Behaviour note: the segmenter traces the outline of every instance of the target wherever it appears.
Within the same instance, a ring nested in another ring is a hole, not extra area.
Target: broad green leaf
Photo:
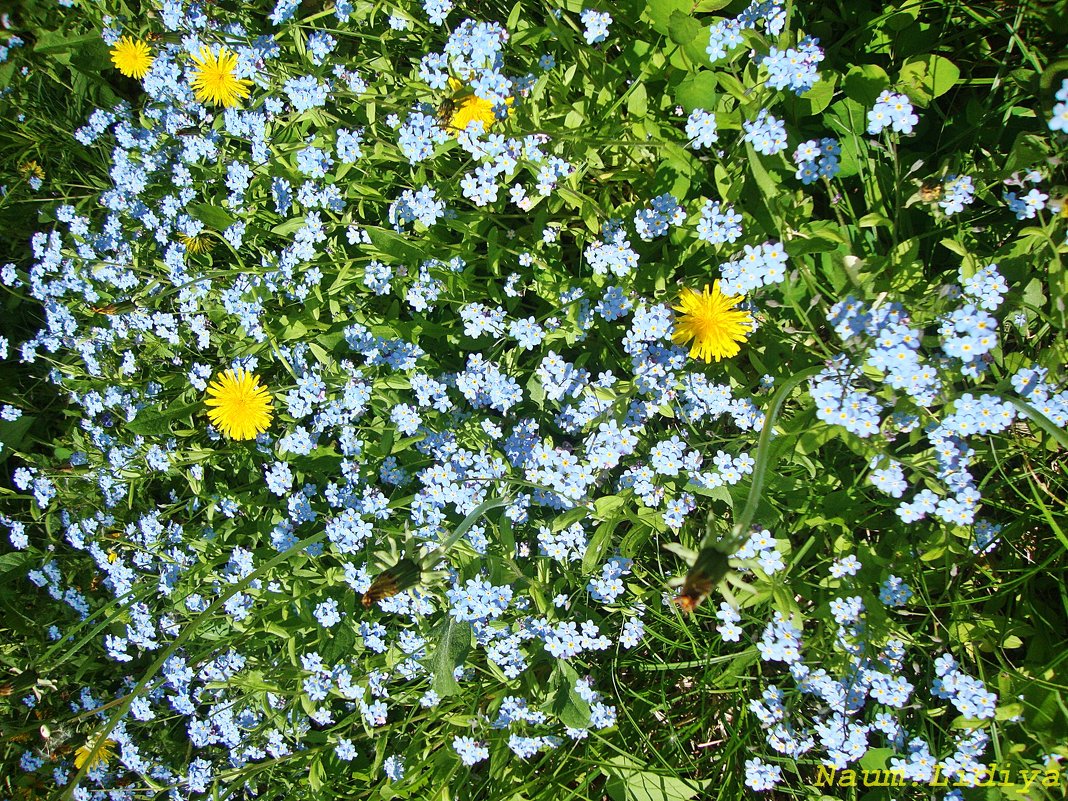
[[[583,573],[589,573],[596,569],[609,549],[613,534],[620,524],[624,521],[624,517],[614,517],[599,524],[589,540],[582,562]]]
[[[692,65],[702,66],[707,66],[709,62],[707,51],[709,41],[710,29],[710,25],[701,25],[699,22],[699,28],[692,39],[688,42],[682,45],[682,51],[689,58],[692,63],[690,69],[697,68]]]
[[[201,401],[165,409],[153,407],[142,409],[134,420],[123,424],[125,428],[135,434],[146,436],[167,436],[171,433],[170,424],[198,410],[208,410]]]
[[[647,0],[645,11],[652,23],[653,28],[659,33],[668,35],[672,13],[676,11],[687,15],[691,7],[691,0]]]
[[[612,495],[598,498],[594,501],[594,510],[593,517],[598,520],[605,520],[615,516],[615,512],[626,502],[622,495]]]
[[[373,245],[383,253],[396,259],[406,264],[417,265],[427,257],[423,250],[401,235],[391,230],[379,227],[367,226],[364,229],[367,233]]]
[[[948,91],[956,84],[960,77],[960,72],[954,63],[941,56],[931,55],[911,58],[904,63],[900,71],[898,83],[914,100],[925,105]]]
[[[873,106],[879,94],[890,86],[889,76],[880,66],[870,65],[855,65],[846,72],[843,86],[847,97],[867,107]]]
[[[702,30],[701,24],[690,15],[679,10],[673,10],[670,16],[668,26],[669,38],[677,44],[684,46],[694,41]]]
[[[77,47],[71,55],[70,65],[97,81],[101,80],[100,76],[103,71],[111,68],[110,49],[103,40],[97,39],[95,43],[88,43]]]
[[[860,218],[857,224],[860,228],[873,227],[892,227],[893,221],[885,215],[877,213],[869,213]]]
[[[0,554],[0,577],[16,569],[21,569],[30,562],[33,557],[28,551],[13,551],[6,553]]]
[[[701,165],[696,159],[692,152],[674,142],[664,142],[660,150],[661,161],[657,168],[655,181],[653,185],[654,193],[669,192],[677,197],[684,197],[687,193],[691,182],[701,171]]]
[[[573,728],[587,728],[590,724],[590,705],[575,691],[575,683],[579,677],[575,669],[563,660],[557,660],[549,681],[550,695],[550,711],[566,726]]]
[[[24,440],[26,435],[36,418],[34,415],[24,415],[13,421],[0,420],[0,462],[4,461],[14,450],[19,448]]]
[[[293,217],[271,228],[271,232],[278,236],[285,237],[289,237],[305,225],[305,221],[303,217]]]
[[[804,224],[797,230],[797,235],[784,243],[784,247],[789,255],[796,256],[808,253],[833,251],[842,245],[849,244],[847,240],[838,229],[836,224],[826,221]]]
[[[313,757],[310,765],[307,771],[308,783],[312,790],[316,792],[321,790],[324,782],[325,772],[322,762],[321,755],[318,754]]]
[[[1032,278],[1026,286],[1024,290],[1023,297],[1025,303],[1037,309],[1041,309],[1045,304],[1047,299],[1045,293],[1045,285],[1041,279],[1037,278]]]
[[[66,37],[55,31],[46,31],[39,36],[33,49],[37,53],[46,54],[69,53],[76,52],[85,47],[94,45],[102,41],[100,36],[96,33],[72,37]]]
[[[1060,58],[1047,65],[1040,76],[1039,85],[1042,92],[1047,93],[1051,92],[1056,82],[1064,77],[1064,73],[1068,73],[1068,58]]]
[[[710,783],[706,780],[699,781],[695,780],[685,781],[674,776],[657,773],[645,769],[641,763],[626,754],[611,758],[602,768],[608,779],[606,789],[613,798],[629,801],[689,801],[697,797]]]
[[[779,187],[765,167],[761,156],[757,154],[751,143],[746,143],[747,147],[748,162],[757,184],[767,197],[771,197],[778,193]]]
[[[865,770],[884,770],[887,764],[887,760],[896,753],[892,748],[870,748],[861,759],[859,763],[861,768]]]
[[[1012,173],[1022,171],[1030,168],[1046,159],[1048,145],[1046,140],[1031,133],[1021,132],[1014,141],[1005,163],[1004,172],[1006,176]]]
[[[905,0],[896,10],[887,16],[884,24],[889,30],[896,31],[901,31],[907,28],[916,22],[921,8],[921,0]]]
[[[508,17],[506,25],[507,30],[514,31],[523,14],[522,2],[519,0],[513,7]]]
[[[995,713],[995,720],[1002,721],[1016,719],[1023,715],[1024,707],[1022,703],[1011,703],[997,706]]]
[[[15,71],[16,67],[15,63],[12,60],[0,65],[0,90],[7,88],[10,83]]]
[[[432,640],[433,652],[429,658],[429,667],[432,674],[432,688],[442,698],[459,692],[460,687],[454,676],[455,669],[463,663],[470,648],[471,638],[471,628],[468,622],[454,620],[449,614],[436,629],[436,637]]]
[[[633,87],[627,99],[627,108],[629,113],[635,117],[645,117],[648,107],[648,95],[646,87],[644,83],[640,83]]]
[[[821,113],[829,106],[834,95],[838,79],[838,75],[831,75],[820,78],[813,87],[801,95],[801,100],[808,104],[804,112],[807,115],[815,115]]]
[[[674,94],[676,103],[684,108],[688,114],[697,108],[711,110],[714,106],[716,98],[715,93],[717,82],[716,74],[710,70],[702,70],[683,79],[676,88]]]
[[[188,209],[190,214],[195,218],[206,225],[215,230],[221,231],[231,226],[236,221],[227,211],[218,206],[206,203],[202,203],[191,205]]]

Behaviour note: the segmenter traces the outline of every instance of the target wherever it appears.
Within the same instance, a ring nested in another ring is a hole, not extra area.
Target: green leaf
[[[598,520],[607,520],[617,516],[614,513],[624,505],[625,501],[623,495],[612,495],[599,497],[594,502],[594,510],[593,517]]]
[[[1068,58],[1059,58],[1049,64],[1043,71],[1040,77],[1039,83],[1040,89],[1043,93],[1051,92],[1055,83],[1057,78],[1063,73],[1068,71]]]
[[[1054,686],[1046,686],[1038,682],[1027,682],[1023,694],[1026,708],[1025,717],[1030,731],[1043,732],[1054,737],[1064,737],[1068,732],[1068,718],[1063,712],[1066,706],[1059,690]],[[1041,677],[1048,682],[1054,680],[1053,670],[1049,670]]]
[[[455,668],[463,663],[470,648],[471,638],[471,628],[469,623],[455,621],[450,614],[437,628],[436,647],[429,659],[429,665],[432,675],[432,688],[442,698],[455,694],[461,689],[454,676]]]
[[[895,753],[894,749],[888,748],[870,748],[859,762],[861,768],[865,770],[885,770],[888,758]]]
[[[342,625],[333,628],[323,644],[322,651],[324,658],[333,663],[346,659],[354,651],[356,644],[356,632],[352,626]]]
[[[608,551],[612,536],[619,525],[626,518],[620,517],[615,517],[598,525],[588,543],[582,562],[583,573],[592,572],[601,561],[604,555]]]
[[[670,30],[670,23],[673,12],[679,12],[687,15],[691,7],[690,0],[647,0],[645,11],[652,23],[653,28],[659,33],[667,35]]]
[[[682,106],[688,113],[697,108],[712,109],[715,103],[715,89],[717,85],[716,74],[710,70],[702,70],[683,79],[675,90],[675,100],[677,104]]]
[[[707,48],[709,40],[710,26],[699,24],[699,28],[692,40],[682,45],[682,52],[689,58],[691,63],[687,71],[691,71],[699,66],[704,66],[708,64]]]
[[[825,117],[833,130],[839,137],[842,148],[840,177],[849,177],[857,174],[861,166],[867,164],[867,147],[864,136],[867,126],[867,112],[863,103],[847,97],[833,103]]]
[[[995,711],[995,720],[1000,721],[1015,719],[1023,715],[1024,707],[1022,703],[1009,703],[1011,704],[999,705]]]
[[[838,78],[836,74],[829,77],[821,79],[810,89],[801,95],[801,100],[808,105],[803,113],[808,116],[819,114],[829,106],[833,98]]]
[[[206,203],[190,205],[189,213],[195,218],[206,225],[215,230],[221,231],[231,226],[236,221],[229,213],[220,207]]]
[[[701,166],[692,152],[674,142],[663,142],[661,149],[661,161],[657,166],[654,189],[659,192],[667,191],[678,197],[685,196],[694,176],[700,174]]]
[[[716,73],[717,81],[722,88],[742,104],[747,104],[749,101],[749,92],[741,81],[735,76],[726,72],[720,71]],[[737,128],[741,127],[740,121]]]
[[[1004,171],[1005,175],[1028,169],[1046,159],[1047,144],[1045,139],[1030,133],[1021,132],[1014,141],[1010,152],[1006,160]]]
[[[904,30],[917,21],[919,12],[921,9],[921,0],[905,0],[900,7],[886,17],[885,24],[888,29],[892,31],[900,31]]]
[[[36,418],[30,415],[25,415],[13,421],[0,420],[0,462],[5,461],[12,451],[19,448],[24,440],[26,435]]]
[[[365,226],[365,230],[374,246],[383,253],[393,257],[407,264],[418,264],[426,258],[424,251],[399,234],[391,230],[379,227]]]
[[[12,60],[0,65],[0,90],[7,88],[10,83],[15,71],[16,65]]]
[[[960,77],[960,70],[949,60],[939,55],[928,55],[908,59],[901,68],[898,81],[911,98],[924,105],[947,92],[956,84]]]
[[[38,39],[33,49],[36,53],[49,54],[68,53],[75,52],[85,47],[101,42],[100,36],[96,34],[89,34],[68,38],[57,32],[49,31],[42,34]]]
[[[852,67],[847,71],[844,81],[844,90],[847,97],[856,101],[864,106],[872,106],[881,92],[890,86],[889,76],[881,67],[874,65],[857,65]]]
[[[755,151],[752,144],[746,142],[747,161],[756,184],[760,191],[764,204],[767,205],[768,201],[779,193],[779,186],[764,165],[763,157]]]
[[[70,63],[74,67],[94,79],[100,80],[100,75],[103,71],[111,68],[110,49],[104,41],[98,38],[92,43],[87,43],[78,47],[73,51]]]
[[[834,251],[842,245],[849,244],[847,240],[838,229],[837,224],[827,221],[820,221],[803,225],[797,230],[797,236],[785,242],[784,246],[789,256],[796,256],[809,253]]]
[[[170,424],[204,407],[202,402],[199,401],[169,409],[150,408],[142,409],[134,420],[124,424],[125,429],[135,434],[146,436],[167,436],[171,433]]]
[[[271,228],[271,232],[276,235],[283,237],[289,237],[305,225],[305,221],[303,217],[293,217]]]
[[[668,34],[670,39],[677,44],[684,46],[694,41],[699,35],[702,29],[701,24],[690,15],[679,10],[673,10],[670,16],[668,26]]]
[[[862,228],[871,227],[889,227],[893,225],[893,221],[888,217],[882,214],[873,212],[864,215],[857,223],[858,227]]]
[[[627,799],[627,801],[689,801],[694,798],[710,784],[708,780],[699,781],[695,780],[685,781],[672,775],[663,775],[645,770],[643,765],[628,755],[620,755],[612,759],[601,768],[608,777],[606,789],[614,799]]]
[[[638,118],[646,116],[648,107],[648,95],[646,87],[644,83],[640,83],[633,87],[628,97],[627,102],[628,112],[633,116]]]
[[[4,576],[8,573],[17,569],[21,569],[31,561],[31,554],[26,551],[14,551],[0,554],[0,577]]]
[[[575,691],[575,684],[579,677],[576,671],[565,661],[558,659],[549,680],[550,694],[550,711],[566,726],[573,728],[587,728],[590,723],[590,705]]]
[[[1024,302],[1037,309],[1041,309],[1045,304],[1047,299],[1044,290],[1045,286],[1041,279],[1037,278],[1032,278],[1025,288],[1023,295]]]
[[[309,786],[312,790],[317,792],[322,789],[325,773],[321,759],[321,754],[317,754],[312,760],[307,772]]]
[[[519,20],[522,18],[523,10],[521,1],[515,4],[508,17],[506,25],[506,29],[510,31],[514,31]]]

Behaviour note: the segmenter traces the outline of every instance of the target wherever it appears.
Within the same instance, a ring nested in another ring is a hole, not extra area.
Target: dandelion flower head
[[[227,436],[236,440],[253,439],[269,427],[272,415],[271,399],[268,391],[256,375],[246,371],[228,369],[208,386],[206,404],[209,408],[207,413],[211,423]]]
[[[82,746],[76,749],[74,763],[76,769],[81,769],[84,764],[88,763],[87,769],[91,769],[96,765],[102,762],[107,763],[112,755],[112,750],[117,743],[109,739],[104,741],[90,760],[90,755],[96,745],[98,735],[91,735]]]
[[[185,247],[187,253],[193,255],[209,251],[212,249],[214,243],[207,235],[203,234],[192,236],[188,236],[184,234],[179,234],[178,239]]]
[[[110,50],[111,61],[122,75],[140,80],[145,76],[153,63],[153,58],[149,47],[146,42],[134,39],[128,36],[123,36]]]
[[[33,159],[20,165],[19,170],[19,174],[24,178],[36,178],[42,181],[45,176],[45,172],[39,163]]]
[[[250,80],[237,78],[235,74],[237,67],[237,55],[223,46],[216,56],[209,47],[202,46],[199,57],[194,56],[192,60],[196,67],[191,83],[196,99],[201,102],[209,102],[226,107],[234,107],[240,100],[249,97]]]
[[[448,127],[455,131],[464,131],[470,122],[479,121],[483,123],[483,131],[487,132],[493,125],[499,121],[492,102],[482,98],[472,92],[455,99],[453,109],[448,121]],[[462,84],[454,78],[449,78],[449,87],[455,92],[462,88]],[[506,102],[510,113],[512,109],[513,98],[508,98]]]
[[[738,354],[740,347],[754,327],[752,317],[748,311],[734,310],[735,306],[742,300],[742,296],[728,296],[720,293],[718,279],[710,290],[707,284],[701,294],[689,288],[683,288],[680,293],[678,303],[674,308],[681,313],[677,317],[672,340],[680,346],[692,340],[690,356],[696,359],[703,359],[706,363],[732,357]]]

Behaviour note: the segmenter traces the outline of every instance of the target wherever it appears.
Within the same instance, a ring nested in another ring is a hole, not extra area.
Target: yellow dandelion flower
[[[209,47],[203,46],[199,56],[192,59],[197,66],[191,83],[196,99],[201,102],[210,101],[215,104],[230,107],[236,106],[239,100],[249,97],[250,80],[236,78],[237,55],[224,47],[220,49],[218,55],[213,54]]]
[[[149,47],[145,42],[125,36],[114,45],[110,52],[112,62],[122,75],[140,80],[146,75],[154,60]]]
[[[34,178],[41,180],[45,179],[45,173],[42,167],[34,160],[30,160],[20,165],[19,170],[20,176],[25,179]]]
[[[483,125],[483,132],[488,132],[499,120],[495,112],[493,103],[480,97],[473,93],[461,94],[459,92],[463,85],[454,78],[449,78],[449,85],[456,95],[444,106],[447,128],[456,131],[466,130],[468,124],[474,121],[481,121]],[[513,98],[507,98],[506,103],[511,114]]]
[[[742,301],[742,296],[727,296],[720,293],[718,279],[710,289],[706,284],[702,294],[688,288],[683,288],[680,293],[678,306],[672,307],[683,314],[678,315],[672,340],[681,346],[693,339],[690,353],[691,358],[703,359],[706,363],[737,355],[740,349],[739,343],[744,342],[754,327],[752,317],[748,311],[739,311],[732,308]]]
[[[180,242],[184,245],[188,254],[193,255],[209,251],[214,247],[214,243],[209,236],[205,234],[201,234],[194,236],[188,236],[184,234],[180,234],[178,238]]]
[[[76,749],[74,763],[76,768],[80,769],[88,762],[88,769],[92,769],[97,764],[110,761],[116,742],[109,739],[103,742],[90,760],[90,754],[96,745],[98,735],[90,735],[82,746]]]
[[[230,369],[225,371],[208,387],[206,405],[210,408],[207,413],[211,423],[230,438],[238,440],[252,439],[269,428],[272,415],[271,398],[267,388],[260,384],[258,376],[244,370],[235,371]]]

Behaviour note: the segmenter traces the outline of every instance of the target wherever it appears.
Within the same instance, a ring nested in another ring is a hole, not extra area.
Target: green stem
[[[432,550],[422,558],[421,562],[423,570],[430,570],[439,559],[473,526],[477,519],[490,510],[508,505],[511,501],[507,498],[494,498],[485,501],[472,510],[456,528],[442,543],[439,547]]]
[[[765,414],[765,420],[759,440],[751,485],[746,503],[738,517],[727,539],[723,542],[715,543],[715,539],[710,533],[702,544],[701,550],[713,546],[725,553],[732,553],[743,544],[758,507],[765,478],[770,461],[770,445],[774,434],[773,430],[781,407],[793,389],[801,383],[822,371],[823,366],[815,366],[794,374],[785,380],[777,389]]]

